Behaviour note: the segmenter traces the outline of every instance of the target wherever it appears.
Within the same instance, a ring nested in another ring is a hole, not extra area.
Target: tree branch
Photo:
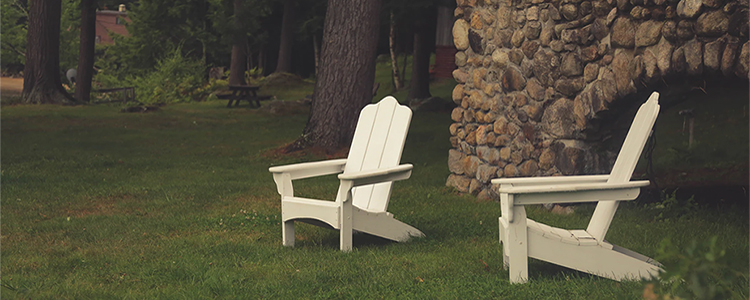
[[[26,57],[26,54],[23,52],[19,50],[11,44],[7,42],[3,41],[2,44],[2,46],[4,46],[11,50],[12,50],[18,54],[24,57]]]
[[[12,3],[21,11],[27,18],[29,14],[26,8],[21,5],[21,3],[17,0]]]

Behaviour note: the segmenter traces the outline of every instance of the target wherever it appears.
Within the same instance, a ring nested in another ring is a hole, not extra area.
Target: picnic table
[[[269,95],[257,95],[257,91],[259,90],[260,86],[240,85],[229,85],[228,87],[232,94],[228,96],[229,101],[226,107],[232,107],[232,103],[235,102],[235,107],[238,106],[241,100],[247,100],[251,107],[260,107],[260,100],[267,100],[273,97]]]

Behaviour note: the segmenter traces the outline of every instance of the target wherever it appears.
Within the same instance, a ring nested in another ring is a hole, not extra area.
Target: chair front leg
[[[525,210],[524,206],[513,206],[514,216],[514,221],[509,223],[507,241],[504,241],[504,248],[507,244],[508,249],[509,265],[509,274],[511,283],[525,283],[528,279],[528,247],[527,226],[527,222]]]
[[[509,268],[510,283],[525,283],[528,279],[528,251],[527,222],[525,210],[524,206],[517,206],[513,205],[513,194],[501,193],[501,204],[502,216],[500,219],[500,227],[505,229],[501,235],[503,246],[503,255],[504,267],[506,263]]]
[[[342,180],[339,188],[339,192],[337,196],[337,201],[340,205],[339,221],[340,243],[340,251],[349,252],[352,250],[353,241],[352,233],[353,235],[352,214],[352,195],[351,191],[353,186],[353,182],[349,180]]]

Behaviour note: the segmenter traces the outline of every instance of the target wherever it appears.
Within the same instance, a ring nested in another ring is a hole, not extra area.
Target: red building
[[[435,64],[433,68],[434,76],[436,78],[453,78],[452,72],[458,67],[455,64],[455,55],[457,51],[454,44],[452,34],[452,29],[454,20],[453,15],[453,11],[451,8],[443,6],[439,6],[438,9],[436,35],[436,39],[435,54],[436,52]]]
[[[127,16],[125,5],[122,3],[117,11],[111,10],[98,10],[96,13],[96,35],[95,42],[98,44],[114,44],[114,42],[110,36],[109,32],[125,36],[130,36],[125,26],[126,22],[131,21]]]

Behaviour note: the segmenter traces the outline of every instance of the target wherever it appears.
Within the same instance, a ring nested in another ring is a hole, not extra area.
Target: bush
[[[98,73],[95,79],[100,85],[110,88],[128,86],[136,86],[137,102],[148,105],[197,101],[205,100],[211,93],[223,85],[209,82],[204,75],[206,67],[200,61],[188,59],[181,54],[181,50],[177,48],[163,58],[157,61],[155,68],[152,72],[139,76],[130,74],[126,76],[117,76],[117,74],[108,74],[105,70]]]
[[[709,240],[699,243],[694,239],[689,246],[682,249],[675,246],[668,238],[662,241],[656,259],[665,263],[664,271],[656,282],[649,284],[644,291],[644,298],[651,299],[747,299],[747,289],[748,276],[732,269],[726,256],[726,250],[717,246],[717,236],[713,236]]]

